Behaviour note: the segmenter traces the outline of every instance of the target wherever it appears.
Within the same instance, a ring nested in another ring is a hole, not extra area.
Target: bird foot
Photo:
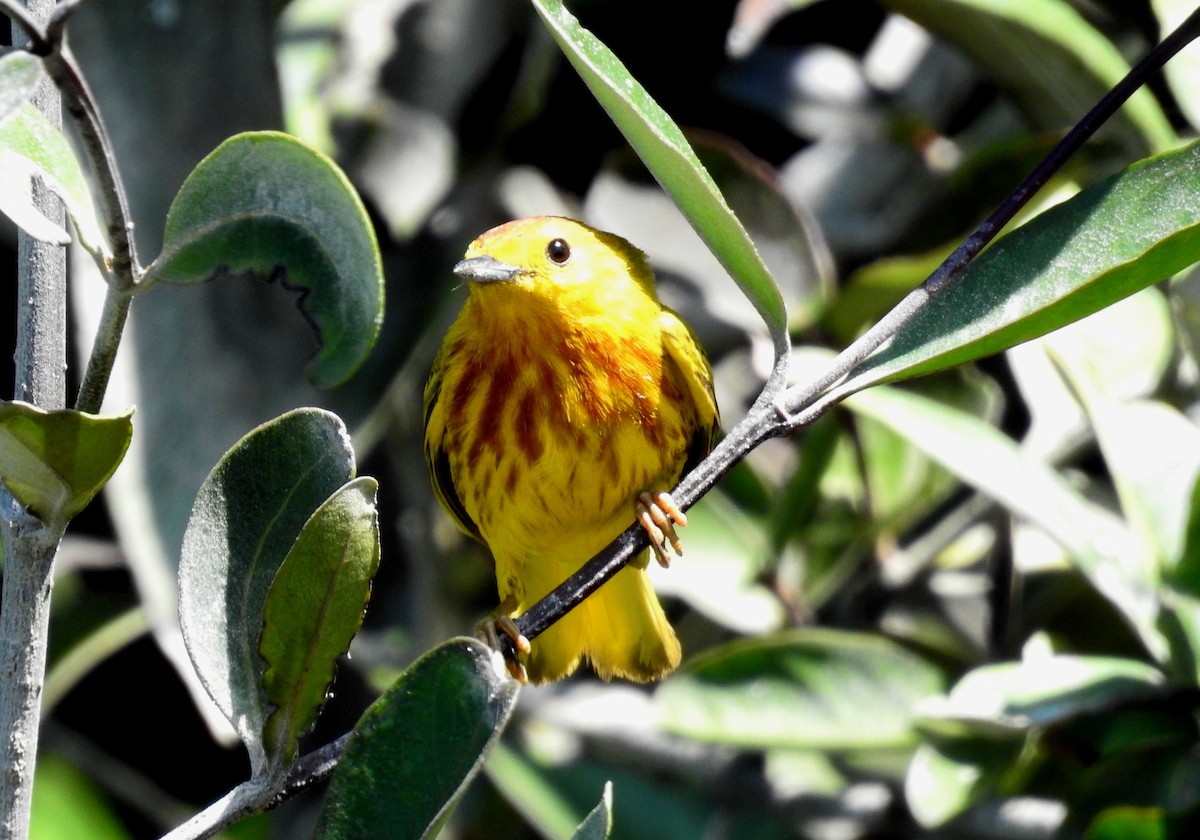
[[[638,521],[646,532],[658,563],[665,568],[669,567],[671,558],[668,548],[668,543],[676,556],[682,556],[682,543],[675,526],[684,527],[687,523],[687,516],[675,503],[668,492],[651,493],[645,492],[639,496],[636,508]]]
[[[515,599],[507,598],[491,614],[476,625],[476,636],[503,657],[508,673],[523,685],[528,683],[528,675],[525,667],[518,658],[518,654],[528,655],[531,650],[531,643],[520,631],[510,613],[517,607]]]

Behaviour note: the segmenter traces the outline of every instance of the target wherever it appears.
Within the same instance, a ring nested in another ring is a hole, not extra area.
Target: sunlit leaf
[[[203,685],[249,749],[254,771],[263,769],[266,759],[261,736],[270,710],[262,685],[264,666],[259,651],[265,605],[272,582],[308,519],[331,495],[354,477],[356,463],[346,430],[337,416],[319,409],[298,409],[256,428],[230,449],[209,475],[198,492],[184,537],[179,572],[179,611],[185,643]]]
[[[534,0],[534,7],[577,72],[664,189],[670,194],[700,235],[747,294],[775,336],[786,330],[786,314],[780,292],[749,237],[676,124],[632,76],[616,56],[569,12],[560,0]]]
[[[57,244],[65,244],[71,241],[70,235],[60,226],[43,215],[32,204],[30,193],[32,178],[37,177],[62,200],[78,234],[80,245],[102,260],[108,255],[104,239],[83,171],[64,135],[32,104],[24,103],[11,114],[9,119],[0,122],[0,210],[34,238]]]
[[[339,489],[313,513],[288,553],[269,590],[264,607],[262,636],[259,649],[266,666],[264,683],[268,699],[275,707],[266,723],[264,738],[267,752],[281,768],[294,757],[297,739],[311,728],[333,682],[337,659],[344,654],[360,628],[380,554],[374,478],[358,478]]]
[[[943,681],[939,670],[908,651],[877,636],[814,628],[809,628],[763,638],[742,640],[704,652],[664,683],[655,696],[665,727],[690,738],[747,746],[834,749],[887,748],[915,744],[914,709],[917,702],[940,692]]]
[[[87,505],[121,463],[132,436],[132,409],[121,415],[94,415],[72,410],[49,411],[21,402],[0,402],[0,479],[18,501],[47,523],[64,524]]]

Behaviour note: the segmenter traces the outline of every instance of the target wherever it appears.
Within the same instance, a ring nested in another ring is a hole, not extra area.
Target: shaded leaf
[[[82,510],[104,485],[122,461],[132,436],[132,409],[121,415],[93,415],[73,410],[50,411],[18,401],[0,403],[0,478],[16,500],[47,523],[64,524]]]
[[[370,478],[359,478],[344,485],[319,507],[304,526],[271,584],[264,607],[262,636],[258,650],[267,666],[263,681],[268,699],[276,707],[266,722],[264,738],[267,753],[280,768],[294,757],[297,740],[312,727],[334,678],[336,663],[360,628],[380,554],[376,501],[377,482]]]
[[[913,712],[917,701],[941,691],[942,675],[937,668],[882,637],[816,628],[808,628],[765,638],[737,641],[701,654],[661,686],[655,696],[665,728],[688,737],[743,746],[842,749],[901,747],[916,742]]]
[[[671,196],[707,244],[752,301],[774,336],[780,337],[786,329],[787,316],[779,290],[748,235],[676,124],[629,73],[618,58],[567,10],[561,0],[534,0],[534,6],[574,68],[657,180]]]
[[[48,219],[34,207],[30,198],[31,178],[38,177],[62,200],[78,235],[79,243],[102,263],[108,253],[83,171],[64,135],[32,104],[24,103],[6,120],[0,122],[0,209],[32,237],[56,244],[65,244],[71,241],[69,234],[56,223]]]
[[[277,572],[312,513],[355,474],[355,460],[348,436],[339,418],[330,412],[309,408],[292,411],[251,431],[228,451],[210,473],[197,494],[184,537],[179,572],[179,610],[185,645],[203,685],[247,746],[255,773],[262,770],[266,757],[261,739],[269,709],[262,687],[263,663],[258,652],[268,591]]]
[[[321,347],[306,369],[311,380],[319,387],[333,387],[348,378],[368,355],[380,330],[383,307],[383,278],[381,260],[372,226],[359,197],[340,169],[330,159],[282,132],[242,133],[222,143],[192,171],[172,203],[165,226],[163,252],[147,270],[147,276],[174,283],[202,282],[224,274],[247,272],[270,279],[279,279],[288,289],[299,293],[298,304],[314,328]]]
[[[573,836],[573,840],[605,840],[609,837],[612,826],[612,785],[609,781],[605,786],[599,803],[588,815],[581,824]]]
[[[509,717],[517,699],[519,684],[507,676],[492,650],[474,639],[454,639],[424,654],[365,712],[351,735],[330,786],[315,836],[324,840],[348,840],[362,838],[422,838],[435,836],[448,818],[467,783],[473,778]]]
[[[1069,128],[1131,69],[1115,45],[1064,0],[1006,0],[1000,3],[983,0],[883,0],[883,5],[906,16],[958,47],[986,72],[1019,106],[1036,128],[1058,130]],[[1139,156],[1174,146],[1174,135],[1166,116],[1148,90],[1139,90],[1108,123],[1099,136],[1118,139],[1129,156]]]
[[[856,390],[878,382],[920,375],[987,356],[1080,319],[1200,260],[1200,145],[1194,144],[1138,163],[1049,210],[996,242],[967,268],[957,283],[927,306],[886,345],[853,373],[846,390]]]

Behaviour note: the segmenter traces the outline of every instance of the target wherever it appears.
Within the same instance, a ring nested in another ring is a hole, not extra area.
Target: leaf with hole
[[[342,171],[330,159],[286,134],[271,131],[239,134],[225,141],[195,168],[176,195],[167,216],[162,253],[147,270],[148,277],[174,283],[200,283],[222,275],[246,273],[277,281],[297,295],[300,309],[313,327],[321,346],[306,372],[317,387],[338,386],[356,370],[373,346],[381,327],[384,289],[381,259],[372,227],[362,202]]]

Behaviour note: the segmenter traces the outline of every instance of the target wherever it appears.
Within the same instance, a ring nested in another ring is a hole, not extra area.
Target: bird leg
[[[684,527],[687,523],[687,516],[675,503],[668,492],[651,493],[643,492],[638,499],[636,507],[638,521],[647,533],[658,563],[665,568],[669,567],[671,559],[667,549],[668,541],[676,556],[682,556],[682,543],[675,526]]]
[[[511,614],[518,607],[517,599],[510,595],[484,619],[476,625],[476,636],[494,650],[502,654],[509,674],[523,685],[528,683],[528,673],[516,654],[528,655],[531,650],[531,643],[520,631]],[[513,642],[511,646],[503,643],[502,636]]]

